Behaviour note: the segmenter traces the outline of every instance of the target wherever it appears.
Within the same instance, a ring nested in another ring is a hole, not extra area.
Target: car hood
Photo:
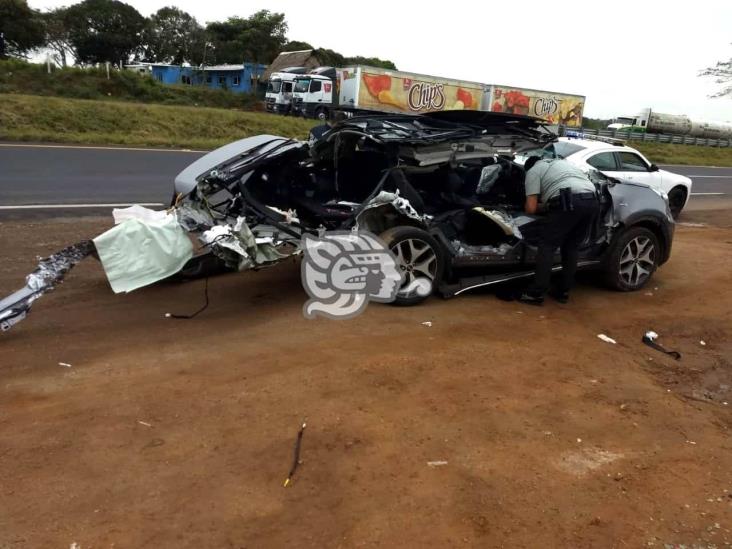
[[[195,188],[201,176],[222,165],[230,162],[237,157],[244,157],[251,154],[265,154],[285,142],[289,141],[288,138],[266,134],[247,138],[233,142],[212,151],[198,159],[178,174],[175,179],[175,192],[186,194]]]

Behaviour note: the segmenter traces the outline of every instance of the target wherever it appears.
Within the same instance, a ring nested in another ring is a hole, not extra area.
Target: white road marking
[[[692,165],[670,164],[660,164],[658,165],[662,167],[665,166],[679,167],[690,168],[700,168],[705,169],[709,168],[714,169],[730,169],[730,167],[718,166],[708,166]]]
[[[726,193],[712,192],[708,192],[706,193],[691,193],[691,196],[717,196],[726,195]]]
[[[135,147],[91,146],[59,145],[27,144],[20,144],[0,143],[0,147],[11,148],[41,148],[74,149],[106,150],[117,151],[157,152],[169,152],[202,153],[206,153],[211,151],[205,150],[179,149],[147,148]]]
[[[164,206],[164,203],[108,203],[104,204],[32,204],[22,205],[0,206],[0,210],[11,210],[34,209],[57,209],[80,208],[106,208],[127,207],[137,205],[149,207],[154,206]]]

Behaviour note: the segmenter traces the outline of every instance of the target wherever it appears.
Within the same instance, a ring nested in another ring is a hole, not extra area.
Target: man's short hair
[[[524,171],[527,172],[542,158],[538,156],[530,156],[526,161],[524,164]]]

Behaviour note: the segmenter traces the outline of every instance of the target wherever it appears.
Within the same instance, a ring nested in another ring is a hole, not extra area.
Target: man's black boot
[[[539,306],[543,305],[544,300],[543,296],[531,294],[531,293],[524,292],[518,297],[518,301],[528,304],[532,305]]]
[[[550,296],[558,302],[564,304],[568,303],[569,299],[569,292],[561,290],[554,290],[549,292]]]

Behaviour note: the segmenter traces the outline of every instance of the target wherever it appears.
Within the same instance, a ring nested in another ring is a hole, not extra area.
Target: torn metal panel
[[[458,256],[491,255],[504,256],[514,249],[515,245],[507,243],[503,243],[498,246],[482,245],[473,245],[473,246],[461,243],[459,240],[455,240],[450,243]]]
[[[94,243],[111,287],[115,293],[129,292],[167,278],[180,271],[193,254],[193,247],[186,233],[173,216],[167,216],[162,222],[147,223],[137,219],[129,219],[95,238]]]
[[[298,245],[295,241],[280,240],[276,239],[273,227],[265,226],[256,226],[255,230],[262,228],[263,232],[253,232],[247,224],[245,218],[239,217],[234,225],[217,225],[201,234],[200,239],[203,244],[211,247],[212,252],[225,261],[229,266],[234,267],[241,271],[272,263],[285,258],[300,250],[292,247],[288,250],[284,250],[284,246],[288,243]]]
[[[211,210],[198,200],[194,200],[189,196],[182,200],[180,204],[175,208],[174,213],[180,226],[187,231],[205,230],[210,228],[217,224],[217,223]]]
[[[0,301],[0,330],[5,331],[9,330],[12,326],[25,318],[33,302],[62,282],[66,274],[77,264],[96,250],[92,241],[85,240],[65,248],[40,261],[38,267],[26,277],[26,286],[8,297]]]
[[[487,210],[481,207],[476,207],[472,210],[486,217],[499,226],[506,236],[513,236],[516,238],[521,239],[522,235],[515,220],[508,214],[499,210]]]
[[[429,218],[418,213],[407,199],[400,196],[398,190],[394,193],[383,191],[379,192],[376,196],[369,201],[356,218],[356,223],[355,228],[361,230],[366,230],[374,233],[379,234],[394,224],[395,220],[399,218],[407,218],[414,221],[422,227]]]

